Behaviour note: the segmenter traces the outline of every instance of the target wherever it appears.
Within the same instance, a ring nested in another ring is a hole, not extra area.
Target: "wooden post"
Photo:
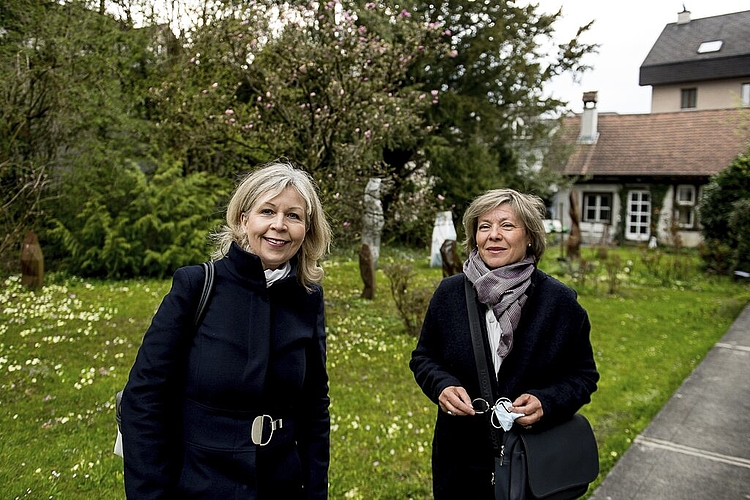
[[[32,231],[27,231],[22,245],[21,256],[21,265],[22,273],[21,284],[31,289],[36,289],[42,287],[44,276],[44,263],[42,250],[39,244],[37,235]]]
[[[360,273],[364,286],[361,297],[370,300],[374,299],[375,285],[375,268],[370,247],[365,243],[363,243],[359,253],[359,263]]]
[[[440,251],[442,262],[443,277],[447,277],[462,272],[463,266],[458,251],[458,246],[456,240],[448,239],[441,245]]]

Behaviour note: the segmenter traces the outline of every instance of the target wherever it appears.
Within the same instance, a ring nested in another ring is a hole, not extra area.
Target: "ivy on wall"
[[[653,237],[658,235],[658,229],[665,197],[671,185],[666,184],[652,184],[649,186],[649,190],[651,197],[651,216],[650,233]]]

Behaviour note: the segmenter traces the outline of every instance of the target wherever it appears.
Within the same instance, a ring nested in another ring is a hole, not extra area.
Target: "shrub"
[[[732,239],[736,244],[733,250],[732,263],[733,270],[740,270],[750,272],[750,198],[745,198],[734,203],[733,208],[728,220],[729,229]]]
[[[152,176],[146,175],[139,167],[129,161],[110,169],[107,182],[93,181],[86,184],[88,192],[80,210],[71,216],[55,218],[49,236],[64,248],[68,271],[81,276],[104,276],[111,278],[142,276],[164,277],[179,267],[206,259],[208,255],[207,234],[219,223],[217,203],[225,197],[228,190],[220,180],[205,173],[196,173],[184,176],[182,166],[176,162],[162,162]]]
[[[711,182],[705,187],[699,205],[699,212],[705,244],[702,254],[708,269],[722,274],[737,266],[737,254],[731,255],[728,263],[724,260],[715,260],[715,257],[724,255],[723,245],[736,249],[739,243],[738,238],[743,237],[748,231],[747,217],[736,216],[734,224],[730,223],[730,219],[735,211],[737,201],[750,199],[750,154],[744,154],[737,157],[729,167],[712,178]]]
[[[398,314],[404,325],[407,333],[413,336],[418,336],[421,330],[423,319],[435,287],[418,286],[414,284],[416,274],[410,264],[393,263],[382,267],[389,281],[390,288]]]

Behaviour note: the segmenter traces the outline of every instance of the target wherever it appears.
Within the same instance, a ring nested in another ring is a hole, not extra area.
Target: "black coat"
[[[512,400],[524,393],[530,393],[539,399],[543,408],[543,418],[536,427],[543,427],[568,418],[589,401],[599,379],[589,338],[590,325],[587,313],[578,302],[573,290],[537,269],[534,273],[520,322],[514,334],[512,350],[502,363],[497,381],[493,381],[493,399],[504,396]],[[440,393],[448,386],[463,386],[472,399],[481,396],[469,325],[464,286],[465,275],[461,273],[444,279],[432,297],[418,342],[410,362],[416,381],[426,395],[437,405]],[[436,499],[453,499],[457,498],[494,499],[491,483],[494,455],[490,433],[489,414],[468,417],[450,416],[438,409],[432,449],[433,488]],[[492,367],[484,317],[487,307],[478,303],[488,365]]]
[[[278,498],[327,499],[330,429],[328,379],[325,364],[325,332],[323,292],[318,286],[310,293],[298,283],[295,273],[267,288],[260,258],[233,245],[227,257],[216,262],[215,286],[204,317],[196,332],[193,321],[205,275],[200,265],[176,270],[170,292],[165,296],[146,333],[124,392],[122,404],[125,486],[128,499],[262,499]],[[283,427],[275,431],[269,444],[263,447],[252,444],[250,431],[253,418],[263,414],[282,419]]]

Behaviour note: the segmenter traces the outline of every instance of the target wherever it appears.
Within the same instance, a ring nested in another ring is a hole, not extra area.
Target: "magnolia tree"
[[[190,168],[220,172],[237,172],[263,161],[285,157],[311,173],[318,183],[328,211],[338,232],[360,230],[364,186],[371,177],[384,178],[386,190],[391,175],[381,153],[386,146],[431,132],[422,120],[427,108],[439,102],[439,89],[407,84],[406,71],[448,49],[439,24],[416,21],[408,11],[365,6],[366,14],[382,18],[389,26],[388,36],[370,30],[358,21],[358,16],[337,0],[325,3],[270,5],[264,2],[218,5],[214,13],[185,35],[189,42],[181,64],[175,64],[173,73],[151,89],[150,104],[165,133],[162,139],[173,148],[184,148]]]

